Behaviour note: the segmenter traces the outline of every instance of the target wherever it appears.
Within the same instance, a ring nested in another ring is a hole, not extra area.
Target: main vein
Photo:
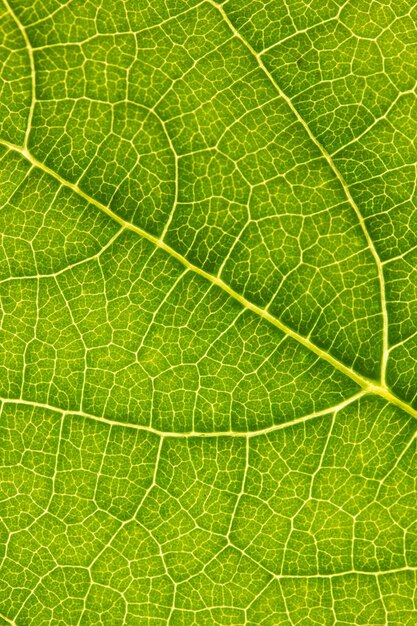
[[[220,278],[195,265],[160,238],[156,237],[134,224],[123,219],[108,206],[100,202],[86,193],[75,184],[70,182],[33,156],[30,151],[0,139],[0,143],[9,149],[20,154],[34,166],[51,176],[63,186],[68,188],[106,214],[120,225],[146,239],[170,255],[191,271],[201,276],[224,291],[243,306],[279,329],[284,333],[304,346],[319,357],[330,363],[335,368],[354,381],[366,392],[375,394],[394,404],[417,419],[417,410],[396,396],[383,384],[379,384],[358,373],[312,342],[309,338],[305,337],[285,324],[266,310],[252,302],[232,288]]]

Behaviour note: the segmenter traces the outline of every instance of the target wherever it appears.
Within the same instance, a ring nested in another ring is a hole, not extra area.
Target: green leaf
[[[0,430],[0,623],[16,626],[262,625],[267,626],[416,625],[417,547],[417,233],[416,178],[417,150],[417,13],[414,1],[316,0],[141,1],[133,0],[1,0],[0,11]]]

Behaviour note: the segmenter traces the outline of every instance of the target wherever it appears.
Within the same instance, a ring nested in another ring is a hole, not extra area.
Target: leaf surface
[[[411,625],[416,623],[417,513],[416,462],[417,372],[417,277],[416,146],[417,14],[413,2],[315,1],[144,2],[3,0],[0,9],[0,337],[1,463],[0,484],[0,622],[17,626],[256,625]]]

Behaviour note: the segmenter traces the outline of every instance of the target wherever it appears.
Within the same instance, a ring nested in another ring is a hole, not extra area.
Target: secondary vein
[[[249,52],[256,60],[259,66],[267,77],[279,95],[286,103],[299,122],[303,127],[309,138],[319,150],[323,156],[341,185],[347,199],[355,213],[374,261],[377,271],[380,288],[380,297],[382,320],[382,343],[381,366],[381,384],[385,386],[388,355],[388,316],[386,302],[386,297],[385,280],[383,270],[383,265],[368,231],[364,218],[357,204],[351,194],[348,186],[343,176],[328,152],[315,136],[304,119],[293,104],[291,100],[280,87],[263,62],[261,56],[241,34],[235,27],[229,18],[223,6],[212,0],[206,0],[218,11],[229,28],[233,33],[244,45]]]

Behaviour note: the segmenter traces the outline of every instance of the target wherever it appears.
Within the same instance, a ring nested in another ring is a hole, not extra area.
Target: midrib
[[[18,153],[26,159],[34,166],[51,176],[63,186],[70,189],[79,196],[102,211],[124,228],[131,231],[153,243],[153,244],[166,252],[188,269],[204,278],[212,284],[217,286],[247,309],[273,325],[284,333],[304,346],[309,350],[332,365],[336,369],[358,384],[364,392],[374,394],[379,396],[417,418],[417,410],[396,396],[384,384],[379,384],[356,372],[352,369],[302,335],[292,329],[270,313],[252,302],[236,291],[221,279],[212,275],[201,268],[195,265],[161,239],[154,236],[143,229],[123,219],[108,207],[87,194],[76,185],[68,181],[33,156],[29,151],[7,141],[0,139],[0,144],[13,151]]]

